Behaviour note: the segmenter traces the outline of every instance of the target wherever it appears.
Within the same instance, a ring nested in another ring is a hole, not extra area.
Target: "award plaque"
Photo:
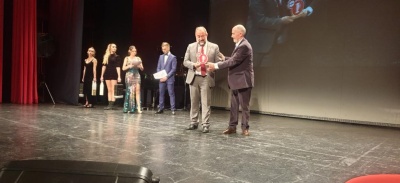
[[[137,67],[139,65],[143,62],[142,61],[140,58],[136,58],[138,59],[135,59],[132,61],[131,62],[132,65]]]
[[[203,53],[199,53],[198,60],[200,64],[201,69],[201,73],[203,77],[206,73],[206,68],[205,64],[206,64],[208,60],[208,56]]]
[[[293,15],[297,15],[301,13],[303,11],[304,7],[304,1],[302,0],[290,0],[287,5],[288,5],[288,9],[290,9],[292,14]]]

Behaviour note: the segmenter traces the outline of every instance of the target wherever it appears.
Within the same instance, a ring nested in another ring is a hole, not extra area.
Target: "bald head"
[[[243,39],[246,32],[246,30],[244,26],[240,24],[237,25],[232,28],[232,34],[231,36],[234,42],[237,43],[242,39]]]
[[[235,29],[242,33],[243,35],[243,37],[246,33],[246,30],[244,26],[240,24],[237,25],[232,28]]]

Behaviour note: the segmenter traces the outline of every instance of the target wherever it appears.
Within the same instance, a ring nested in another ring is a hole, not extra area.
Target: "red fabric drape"
[[[13,24],[12,47],[12,56],[11,101],[12,103],[27,104],[31,104],[38,103],[37,82],[37,32],[36,25],[37,21],[36,6],[36,0],[13,0]]]
[[[3,73],[3,35],[4,25],[3,27],[4,19],[4,1],[1,1],[0,4],[0,103],[2,103],[2,85],[3,77],[2,79]]]

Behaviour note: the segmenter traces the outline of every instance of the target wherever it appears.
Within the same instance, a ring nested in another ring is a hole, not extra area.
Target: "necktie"
[[[206,68],[204,63],[202,63],[201,66],[201,74],[203,77],[206,76]],[[204,55],[204,46],[201,46],[201,51],[200,49],[201,55]]]

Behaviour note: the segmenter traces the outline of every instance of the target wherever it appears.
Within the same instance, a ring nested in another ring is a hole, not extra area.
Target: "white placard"
[[[156,79],[160,79],[168,76],[167,75],[167,74],[165,70],[162,70],[158,72],[153,74],[154,78]]]

